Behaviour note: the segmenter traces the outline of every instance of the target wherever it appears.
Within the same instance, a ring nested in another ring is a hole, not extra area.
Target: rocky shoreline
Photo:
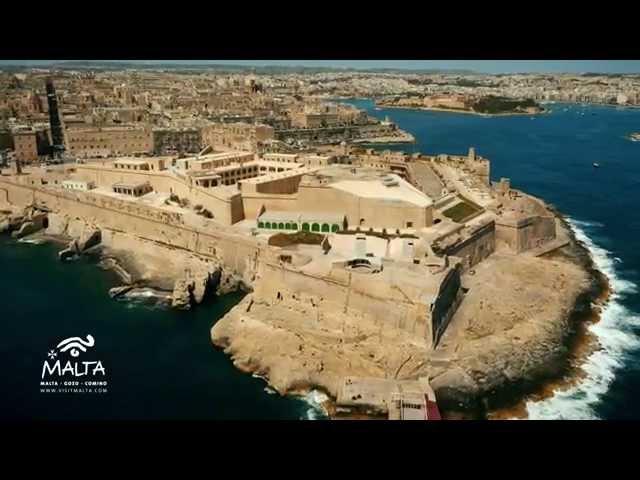
[[[287,314],[299,319],[304,312],[296,312],[287,304],[277,308],[252,295],[248,295],[212,327],[211,335],[212,342],[231,356],[235,367],[244,372],[260,376],[281,395],[304,395],[314,390],[327,394],[326,411],[335,413],[335,403],[340,378],[346,375],[385,375],[379,368],[379,359],[384,357],[390,364],[400,364],[406,356],[418,358],[425,353],[418,347],[410,345],[411,339],[394,338],[388,345],[407,345],[401,349],[386,349],[373,340],[373,335],[358,335],[335,344],[326,342],[325,333],[317,332],[309,338],[308,331],[297,331],[281,321]],[[597,347],[587,330],[589,324],[597,320],[600,307],[607,302],[609,287],[606,277],[596,269],[589,251],[578,240],[562,215],[553,211],[570,236],[570,244],[548,255],[576,265],[588,275],[589,282],[575,297],[566,318],[556,320],[555,326],[541,330],[537,342],[541,345],[527,354],[528,359],[509,375],[502,375],[509,369],[499,365],[484,364],[478,372],[480,376],[472,379],[459,368],[470,369],[463,361],[441,370],[431,365],[432,382],[445,418],[501,418],[505,416],[521,416],[525,400],[543,398],[579,379],[581,361]],[[100,267],[114,271],[124,283],[110,292],[114,299],[129,295],[131,299],[152,296],[177,308],[188,308],[202,301],[206,293],[222,294],[242,287],[241,282],[230,280],[219,263],[193,263],[196,274],[185,275],[167,270],[164,260],[167,256],[166,247],[156,245],[140,247],[139,243],[115,243],[105,246],[96,241],[96,228],[83,222],[79,225],[70,225],[69,220],[50,215],[49,224],[38,233],[33,232],[20,238],[53,240],[68,245],[66,250],[78,255],[87,253],[98,255]],[[499,346],[494,361],[502,362],[515,352],[513,347]],[[150,262],[152,257],[159,259],[151,275],[140,266]],[[22,218],[23,225],[31,222],[35,215],[27,207]],[[364,359],[357,351],[370,349],[371,360]],[[23,226],[14,220],[12,227],[14,232],[23,232]],[[154,280],[159,271],[167,276],[162,283]],[[420,364],[409,365],[419,374]],[[0,221],[15,217],[5,213]],[[252,310],[258,314],[257,318],[247,314]],[[167,290],[167,280],[175,287]],[[128,249],[136,254],[124,254]],[[321,315],[334,315],[333,311]]]
[[[330,331],[316,332],[297,325],[307,312],[297,311],[292,303],[271,304],[251,294],[214,325],[211,332],[212,342],[230,355],[235,367],[245,372],[259,375],[281,394],[301,394],[314,390],[321,391],[331,398],[325,409],[335,413],[334,400],[340,387],[340,379],[347,375],[387,378],[378,359],[384,359],[385,364],[400,365],[412,358],[406,370],[415,372],[409,376],[429,376],[445,418],[496,418],[496,412],[522,405],[524,400],[576,377],[581,359],[595,348],[586,329],[598,314],[598,307],[591,304],[606,302],[607,280],[595,267],[588,251],[576,239],[565,220],[558,213],[554,212],[569,235],[570,244],[553,253],[556,257],[548,260],[567,274],[556,278],[564,278],[561,283],[550,287],[564,302],[542,320],[491,335],[489,343],[479,339],[458,359],[447,361],[447,366],[415,360],[420,357],[425,358],[428,352],[410,345],[411,339],[394,338],[386,341],[371,341],[364,319],[358,319],[360,333],[352,338],[332,339]],[[335,315],[346,323],[352,319],[342,317],[339,312],[319,311],[320,316]],[[571,287],[566,293],[562,292],[562,282]],[[534,269],[530,272],[535,279],[538,271]],[[369,358],[360,354],[370,350]],[[521,265],[531,269],[532,262]],[[486,268],[497,269],[498,264]]]
[[[37,243],[51,242],[64,247],[58,254],[60,261],[72,261],[82,256],[94,257],[97,267],[115,273],[121,284],[111,288],[108,293],[113,299],[151,302],[181,310],[188,310],[203,302],[206,297],[223,295],[245,287],[240,278],[224,268],[222,262],[148,241],[125,235],[107,235],[108,239],[103,238],[103,232],[99,227],[81,219],[73,219],[61,214],[41,212],[31,206],[4,211],[0,215],[1,233],[7,233],[19,241]],[[166,260],[173,257],[172,261]]]
[[[588,331],[589,326],[600,321],[600,315],[608,302],[611,294],[611,288],[608,278],[596,268],[590,252],[583,244],[576,239],[575,233],[562,214],[549,207],[568,231],[571,243],[564,252],[552,252],[547,256],[567,256],[580,265],[589,275],[591,285],[576,300],[569,314],[569,328],[561,344],[565,352],[556,365],[552,365],[548,374],[532,378],[530,382],[519,385],[507,386],[503,391],[499,391],[487,406],[483,416],[490,419],[527,418],[526,403],[530,401],[540,401],[553,396],[555,392],[566,390],[581,381],[586,376],[582,366],[587,358],[599,348],[598,339]]]
[[[558,321],[555,328],[541,331],[539,341],[541,350],[531,357],[526,371],[522,371],[519,378],[508,379],[502,375],[502,381],[488,385],[476,395],[466,395],[460,391],[449,392],[446,388],[437,390],[439,403],[445,418],[481,419],[526,418],[526,401],[531,400],[539,400],[549,397],[558,389],[567,388],[580,380],[585,373],[580,368],[585,358],[598,348],[597,341],[588,331],[588,326],[598,321],[600,312],[607,301],[610,289],[608,280],[596,267],[587,248],[577,240],[571,227],[560,213],[547,205],[566,230],[570,240],[570,244],[546,255],[547,258],[558,258],[573,263],[586,273],[589,282],[575,297],[565,317]]]

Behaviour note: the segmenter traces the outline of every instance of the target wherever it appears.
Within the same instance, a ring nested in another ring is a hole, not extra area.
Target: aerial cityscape
[[[2,419],[383,419],[394,420],[639,418],[640,374],[630,366],[640,352],[639,256],[628,237],[640,232],[635,213],[640,175],[640,73],[597,71],[478,72],[473,68],[428,68],[307,65],[274,61],[261,64],[79,61],[23,62],[1,61],[0,68],[0,263],[4,267],[1,355],[27,358],[9,381]],[[42,338],[29,343],[34,328]]]

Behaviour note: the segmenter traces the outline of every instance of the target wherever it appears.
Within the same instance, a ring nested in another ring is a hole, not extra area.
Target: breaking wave
[[[597,245],[590,239],[585,230],[604,227],[601,223],[567,219],[574,232],[576,239],[583,243],[590,253],[595,265],[609,280],[611,291],[610,297],[601,314],[599,322],[589,326],[589,330],[597,337],[600,347],[587,358],[581,367],[586,375],[579,383],[567,389],[554,392],[553,396],[544,400],[527,402],[526,406],[530,419],[598,419],[595,408],[609,389],[617,371],[622,367],[627,356],[633,351],[640,348],[640,339],[633,333],[632,327],[640,325],[640,316],[623,305],[621,301],[624,296],[637,293],[638,289],[637,285],[620,277],[615,266],[623,262],[604,248]]]
[[[323,405],[330,398],[327,395],[317,390],[313,390],[300,398],[307,403],[308,407],[303,418],[307,420],[320,420],[328,418],[328,413]]]
[[[17,241],[20,243],[25,243],[29,244],[40,245],[45,243],[47,242],[43,239],[34,239],[22,238]]]

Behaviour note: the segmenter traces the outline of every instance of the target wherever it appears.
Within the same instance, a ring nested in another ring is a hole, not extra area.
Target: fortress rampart
[[[182,249],[207,257],[221,260],[227,269],[242,275],[245,283],[255,289],[256,297],[268,302],[276,301],[283,296],[292,301],[296,295],[314,299],[315,306],[327,305],[316,312],[316,321],[320,322],[323,315],[331,316],[333,312],[347,313],[351,316],[364,316],[386,329],[400,329],[413,333],[431,346],[443,331],[443,326],[454,309],[459,282],[459,271],[433,280],[434,291],[425,291],[423,286],[415,286],[404,281],[404,271],[400,268],[385,279],[372,275],[355,274],[336,267],[326,275],[316,276],[272,261],[273,253],[265,242],[252,237],[239,235],[211,222],[211,229],[204,230],[185,224],[182,214],[90,192],[70,191],[44,186],[17,184],[2,178],[0,182],[0,198],[13,205],[34,205],[44,210],[94,224],[104,231],[103,240],[106,245],[114,236],[127,235],[158,243],[165,247]],[[449,292],[446,299],[438,299],[441,291]],[[433,308],[437,317],[437,326],[432,324]]]
[[[27,185],[19,185],[0,178],[0,199],[6,199],[7,203],[18,205],[28,205],[32,204],[50,211],[84,219],[97,224],[101,228],[136,236],[172,247],[184,249],[202,255],[221,259],[227,267],[241,274],[249,273],[256,268],[255,264],[262,248],[267,247],[255,239],[227,232],[218,226],[216,230],[205,231],[183,224],[182,214],[163,211],[154,207],[136,204],[109,197],[88,193],[57,190]]]
[[[216,220],[223,225],[230,225],[243,219],[244,215],[241,196],[239,192],[225,196],[191,184],[186,176],[184,179],[169,171],[156,172],[142,171],[128,171],[100,166],[84,165],[77,165],[75,177],[87,181],[92,181],[99,185],[112,185],[116,183],[133,183],[148,182],[155,191],[172,193],[182,198],[188,198],[194,205],[199,204],[211,212]]]

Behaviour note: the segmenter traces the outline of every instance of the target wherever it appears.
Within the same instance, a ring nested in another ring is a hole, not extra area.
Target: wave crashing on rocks
[[[587,231],[604,227],[601,223],[583,221],[567,218],[577,240],[583,243],[591,255],[595,265],[608,279],[611,287],[611,295],[601,314],[600,321],[589,326],[589,331],[595,335],[600,347],[589,356],[581,367],[585,373],[584,378],[570,388],[556,391],[551,397],[538,401],[529,401],[526,406],[529,419],[554,420],[597,419],[596,407],[608,390],[618,370],[623,367],[625,359],[633,352],[640,349],[640,340],[633,332],[633,327],[640,326],[640,315],[624,306],[621,301],[624,297],[638,292],[638,286],[631,282],[622,278],[616,266],[622,262],[610,252],[599,246],[588,236]]]

